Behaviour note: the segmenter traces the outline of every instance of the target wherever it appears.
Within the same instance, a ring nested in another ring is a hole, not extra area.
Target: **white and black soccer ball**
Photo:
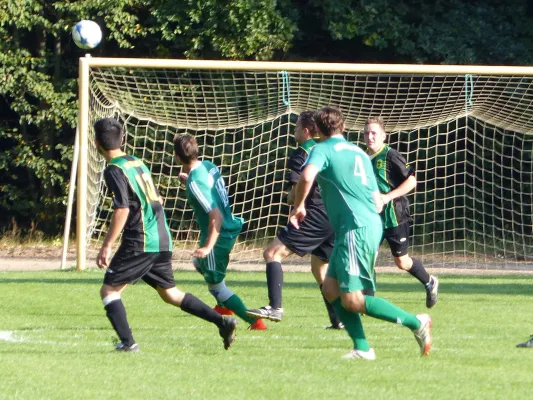
[[[102,37],[102,32],[99,26],[96,22],[89,20],[82,20],[75,24],[72,31],[72,36],[74,41],[77,46],[83,49],[92,49],[98,46],[101,41]]]

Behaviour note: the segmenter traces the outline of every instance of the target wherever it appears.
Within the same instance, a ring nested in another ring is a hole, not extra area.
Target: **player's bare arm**
[[[118,208],[114,210],[111,220],[110,226],[103,243],[101,248],[97,257],[97,266],[100,268],[107,268],[111,259],[112,249],[113,244],[117,240],[125,225],[130,212],[129,208]]]
[[[417,183],[415,175],[410,175],[405,181],[396,188],[388,193],[380,195],[384,204],[388,203],[394,199],[405,195],[413,191],[416,187]]]
[[[382,196],[379,191],[377,191],[372,193],[372,198],[375,204],[376,210],[380,214],[383,209],[383,207],[385,203],[382,198]]]
[[[305,217],[306,213],[305,204],[305,200],[311,189],[315,179],[318,173],[318,170],[316,166],[309,164],[304,169],[301,175],[295,188],[295,196],[294,207],[290,214],[289,221],[295,228],[299,229],[299,224]]]
[[[211,252],[217,241],[220,233],[223,218],[221,213],[218,208],[214,208],[208,213],[209,219],[209,223],[208,234],[206,242],[203,247],[198,248],[194,251],[193,256],[197,258],[204,258]]]
[[[295,195],[295,186],[296,186],[295,184],[291,186],[291,190],[289,192],[287,197],[287,201],[288,205],[294,205]]]

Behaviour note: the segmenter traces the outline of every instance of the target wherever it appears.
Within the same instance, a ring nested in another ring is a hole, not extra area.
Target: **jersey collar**
[[[311,149],[316,143],[313,139],[308,139],[308,140],[298,146],[301,148],[308,154]]]
[[[386,144],[383,144],[383,145],[380,150],[373,154],[372,155],[368,154],[368,150],[367,148],[367,153],[369,156],[369,157],[371,160],[376,157],[386,148]]]

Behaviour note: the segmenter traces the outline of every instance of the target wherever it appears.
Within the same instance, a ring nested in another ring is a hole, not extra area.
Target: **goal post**
[[[368,116],[382,116],[385,120],[389,143],[400,151],[417,170],[418,187],[415,193],[410,195],[413,226],[410,251],[429,266],[489,268],[533,268],[532,250],[533,134],[533,67],[430,65],[403,65],[190,60],[123,59],[85,57],[80,59],[78,143],[79,147],[76,206],[77,269],[86,269],[87,248],[98,249],[110,219],[110,198],[101,177],[105,164],[94,146],[93,122],[102,117],[115,117],[124,124],[126,137],[126,151],[139,157],[148,165],[165,200],[165,207],[175,245],[174,259],[179,263],[187,263],[198,238],[198,229],[177,178],[179,169],[173,158],[172,138],[175,133],[190,133],[197,137],[203,158],[215,161],[226,181],[235,213],[246,220],[246,230],[240,235],[232,256],[235,263],[262,263],[262,249],[287,222],[289,208],[286,204],[284,178],[287,158],[295,144],[292,134],[297,116],[302,112],[332,105],[340,107],[346,118],[346,137],[361,144],[363,123]],[[392,265],[389,249],[382,249],[378,265]]]

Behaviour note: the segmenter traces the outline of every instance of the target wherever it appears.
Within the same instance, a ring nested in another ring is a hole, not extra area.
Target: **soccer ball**
[[[99,45],[102,38],[102,32],[99,26],[96,22],[88,20],[82,20],[75,24],[72,31],[72,36],[74,41],[77,46],[83,49],[92,49]]]

